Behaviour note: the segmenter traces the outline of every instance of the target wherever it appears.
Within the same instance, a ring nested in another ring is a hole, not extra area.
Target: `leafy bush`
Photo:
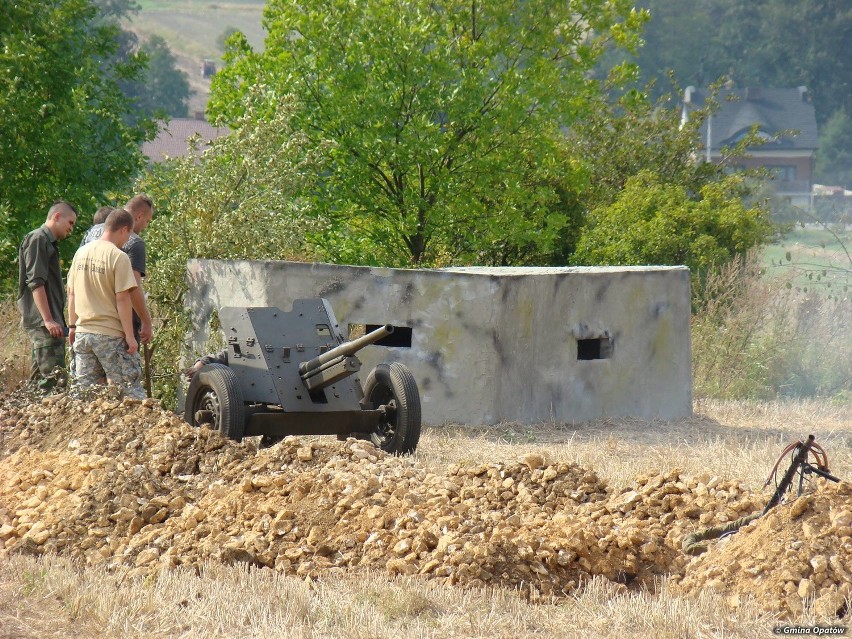
[[[644,171],[629,179],[612,205],[599,208],[590,213],[589,226],[582,232],[573,260],[575,264],[650,265],[688,265],[694,275],[704,273],[711,265],[724,263],[766,240],[772,230],[762,208],[745,206],[738,191],[741,187],[742,177],[733,175],[703,185],[696,197],[691,197],[683,186],[663,182],[657,174]]]
[[[303,259],[311,255],[304,242],[306,233],[319,231],[319,224],[310,217],[311,203],[299,194],[311,189],[314,177],[320,173],[316,154],[305,150],[304,137],[289,126],[294,107],[292,100],[282,98],[270,114],[268,97],[259,86],[249,95],[246,112],[232,134],[216,139],[207,150],[200,150],[196,139],[194,149],[188,157],[173,160],[157,166],[142,179],[138,186],[153,198],[158,213],[146,232],[148,255],[150,266],[145,286],[157,315],[166,323],[155,333],[157,381],[157,394],[169,403],[174,397],[184,334],[190,327],[184,307],[187,261],[194,258],[223,259]],[[255,110],[262,99],[268,117],[258,118]]]
[[[299,96],[301,109],[296,113],[295,126],[317,144],[332,142],[317,208],[341,230],[333,236],[315,236],[316,243],[332,261],[390,266],[423,266],[466,263],[533,263],[552,250],[569,220],[557,207],[560,197],[556,176],[574,178],[574,172],[553,162],[563,128],[588,116],[598,84],[588,76],[598,58],[611,47],[634,47],[647,14],[624,1],[560,3],[542,1],[473,3],[445,0],[341,2],[270,0],[263,11],[268,34],[262,51],[253,51],[245,38],[235,34],[228,41],[224,68],[214,76],[209,111],[230,119],[243,111],[243,92],[260,82],[274,90]]]
[[[0,288],[7,289],[9,281],[16,279],[15,251],[24,235],[44,222],[50,204],[59,198],[72,202],[82,214],[102,204],[110,190],[125,188],[144,163],[139,144],[153,135],[153,122],[144,119],[130,126],[125,119],[133,113],[133,105],[121,90],[119,81],[140,78],[144,70],[140,59],[133,55],[117,61],[118,25],[100,19],[96,5],[75,0],[60,0],[51,2],[3,2],[0,9],[0,177]],[[69,263],[76,241],[60,242],[59,252]]]

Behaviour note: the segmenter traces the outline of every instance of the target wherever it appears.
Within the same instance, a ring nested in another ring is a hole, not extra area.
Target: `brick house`
[[[744,88],[723,88],[717,94],[720,109],[704,122],[701,131],[707,161],[720,162],[723,147],[732,147],[747,134],[754,125],[758,125],[758,134],[767,143],[747,149],[750,157],[736,159],[736,164],[745,167],[765,167],[775,174],[774,188],[777,196],[788,200],[795,206],[810,207],[812,203],[813,170],[818,142],[818,135],[814,107],[806,87],[775,89],[748,87]],[[688,86],[684,92],[682,118],[688,118],[691,112],[703,106],[709,90]],[[782,131],[798,132],[790,135],[779,135]]]

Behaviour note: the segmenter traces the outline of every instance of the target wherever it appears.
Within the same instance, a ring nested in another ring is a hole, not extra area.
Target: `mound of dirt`
[[[709,551],[690,564],[682,579],[675,578],[675,591],[693,594],[707,587],[726,594],[730,604],[735,607],[748,598],[754,599],[762,608],[791,616],[802,614],[805,603],[813,602],[814,613],[822,617],[844,617],[852,596],[852,483],[831,484],[819,479],[817,490],[775,508],[731,537],[727,537],[712,545]]]
[[[691,560],[679,550],[683,537],[699,528],[724,523],[760,509],[763,499],[736,481],[684,476],[678,469],[640,476],[631,488],[615,492],[591,470],[565,463],[553,464],[540,454],[528,453],[516,462],[454,467],[438,474],[416,458],[392,458],[365,441],[291,437],[265,451],[248,442],[234,443],[205,428],[195,429],[153,402],[101,398],[85,403],[60,394],[33,405],[6,399],[0,409],[0,554],[64,552],[86,564],[126,565],[140,575],[175,566],[197,566],[206,561],[244,562],[302,576],[346,570],[382,569],[391,574],[419,575],[461,585],[500,585],[521,588],[534,598],[564,596],[595,574],[626,585],[652,585],[656,575],[677,574]],[[848,531],[843,545],[825,536],[826,565],[813,573],[827,575],[824,580],[812,579],[815,595],[837,574],[831,556],[849,556]],[[710,574],[715,551],[699,559],[681,585],[686,592],[702,587],[698,575]],[[831,521],[848,530],[848,512],[843,505]],[[779,553],[768,552],[764,575],[773,572]],[[827,504],[842,498],[839,491]]]

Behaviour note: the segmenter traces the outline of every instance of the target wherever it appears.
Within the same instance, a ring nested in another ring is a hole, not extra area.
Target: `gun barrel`
[[[342,344],[321,354],[317,357],[307,362],[302,362],[299,366],[299,373],[303,379],[311,375],[313,371],[319,368],[328,362],[340,357],[348,357],[353,355],[358,351],[366,346],[373,344],[388,335],[394,331],[394,326],[390,324],[386,324],[357,339]]]

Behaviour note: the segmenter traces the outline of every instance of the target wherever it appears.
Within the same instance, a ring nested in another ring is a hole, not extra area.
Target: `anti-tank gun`
[[[368,439],[386,451],[399,454],[411,453],[416,449],[421,429],[420,398],[416,383],[409,369],[399,362],[383,363],[372,369],[362,387],[358,374],[362,364],[355,354],[367,345],[380,344],[394,332],[394,326],[387,324],[351,341],[344,339],[328,300],[320,298],[294,300],[292,310],[286,312],[276,307],[224,307],[218,315],[227,343],[227,365],[209,364],[195,373],[186,394],[184,419],[192,425],[207,424],[239,442],[243,437],[261,435],[277,438],[287,435],[312,435],[333,434],[341,438],[352,436]]]

